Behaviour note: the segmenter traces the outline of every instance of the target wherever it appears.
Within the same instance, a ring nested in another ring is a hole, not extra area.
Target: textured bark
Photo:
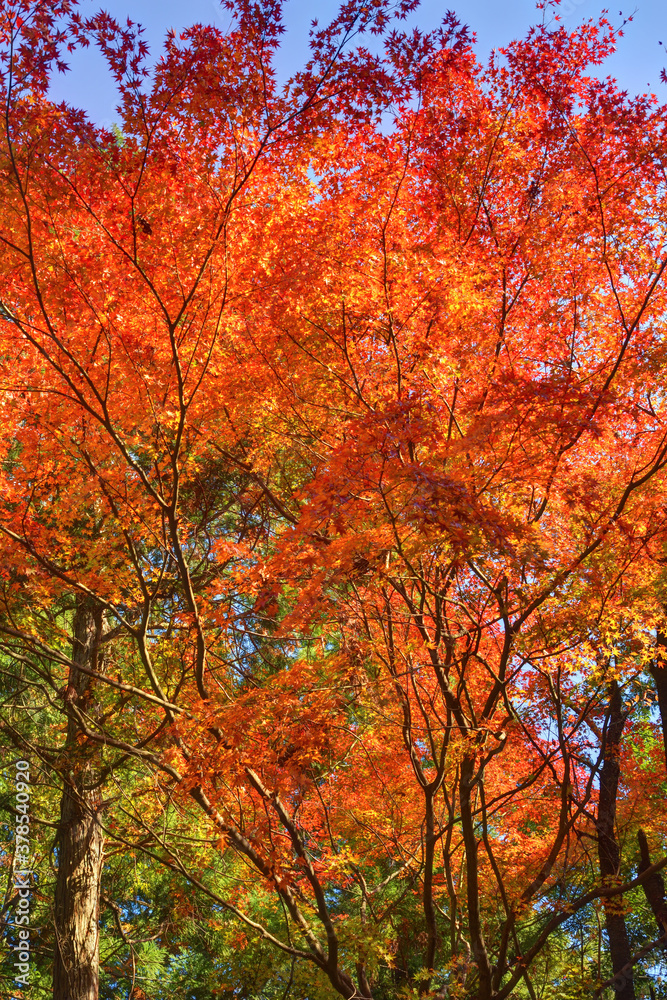
[[[58,870],[55,894],[55,924],[56,942],[53,973],[53,1000],[97,1000],[99,991],[99,911],[104,840],[98,818],[101,801],[98,772],[98,750],[77,744],[78,727],[73,712],[69,706],[66,745],[68,768],[63,777],[64,782],[58,838]],[[90,712],[92,693],[91,679],[80,670],[79,665],[99,670],[99,651],[102,623],[102,613],[86,598],[78,598],[73,624],[72,665],[64,698],[68,706],[74,704],[83,711]]]
[[[627,716],[623,711],[620,690],[614,680],[610,686],[610,700],[603,749],[603,765],[601,771],[597,827],[599,864],[603,883],[614,883],[620,876],[620,852],[615,831],[617,793],[620,773],[619,751],[623,730]],[[631,964],[631,953],[623,907],[623,898],[618,896],[605,901],[605,920],[613,971],[617,978],[614,987],[617,1000],[636,1000]]]

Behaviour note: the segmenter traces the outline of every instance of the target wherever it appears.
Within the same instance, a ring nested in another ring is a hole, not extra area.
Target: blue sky
[[[644,0],[621,8],[609,7],[609,20],[619,26],[627,16],[633,15],[633,21],[626,25],[618,50],[601,69],[599,75],[612,75],[630,92],[652,91],[667,102],[667,85],[660,83],[660,70],[667,65],[667,3],[663,0]],[[502,46],[513,38],[524,35],[529,26],[542,19],[532,0],[444,0],[424,0],[409,22],[423,29],[436,28],[448,6],[477,34],[477,54],[483,59],[492,48]],[[87,15],[102,7],[122,21],[128,16],[144,25],[152,56],[158,55],[166,30],[172,28],[177,31],[194,22],[212,23],[222,28],[229,26],[229,16],[214,0],[82,0],[79,10]],[[96,53],[90,51],[69,56],[71,72],[55,80],[51,95],[85,109],[99,123],[110,124],[115,118],[115,92]],[[278,76],[284,80],[306,59],[308,34],[311,18],[318,17],[321,23],[329,19],[338,8],[338,0],[319,0],[315,4],[297,0],[287,0],[285,7],[286,32],[277,61]],[[562,22],[569,27],[589,18],[597,18],[605,6],[598,0],[563,0],[560,9]]]

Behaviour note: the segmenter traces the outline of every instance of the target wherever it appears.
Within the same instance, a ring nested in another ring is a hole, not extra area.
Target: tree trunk
[[[610,701],[603,745],[603,765],[601,771],[597,827],[599,864],[603,883],[613,883],[620,877],[620,853],[615,831],[617,793],[620,773],[619,752],[622,734],[627,716],[623,711],[620,690],[617,682],[613,681],[610,686]],[[623,898],[617,896],[605,901],[605,920],[613,971],[617,978],[614,987],[617,1000],[636,1000],[632,969],[629,965],[632,958],[623,908]]]
[[[461,763],[460,774],[460,798],[462,831],[465,850],[466,884],[468,911],[468,921],[471,949],[478,971],[478,984],[476,1000],[490,1000],[493,994],[492,971],[483,936],[480,908],[480,892],[477,835],[474,826],[474,811],[472,802],[474,787],[473,781],[476,768],[475,758],[466,756]]]
[[[665,765],[667,769],[667,635],[659,631],[657,635],[657,641],[656,656],[650,671],[654,680],[660,714],[665,753]]]
[[[665,899],[665,885],[663,875],[659,872],[655,872],[643,882],[642,887],[646,898],[655,917],[658,928],[660,934],[665,934],[667,930],[667,903]],[[640,829],[637,835],[640,851],[641,860],[638,869],[638,874],[643,874],[652,864],[647,838],[644,830]]]
[[[89,714],[93,680],[79,669],[79,665],[99,670],[99,649],[102,626],[102,613],[89,599],[78,596],[73,624],[72,665],[64,698],[68,712],[66,751],[68,761],[65,773],[57,844],[58,852],[58,869],[55,894],[55,926],[56,940],[53,974],[53,1000],[97,1000],[99,991],[99,910],[103,856],[103,835],[97,819],[101,798],[97,749],[88,747],[77,739],[79,731],[71,706],[75,704],[81,710]]]

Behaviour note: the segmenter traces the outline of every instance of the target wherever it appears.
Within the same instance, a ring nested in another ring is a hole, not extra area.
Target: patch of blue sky
[[[598,76],[614,76],[631,94],[650,90],[667,100],[667,86],[660,83],[660,72],[667,63],[667,7],[662,0],[646,0],[636,5],[610,9],[608,17],[613,26],[619,27],[631,16],[617,50],[597,71]],[[153,61],[157,58],[167,31],[173,28],[177,33],[193,23],[209,23],[225,31],[231,26],[230,14],[215,0],[144,0],[81,0],[79,10],[83,16],[90,16],[102,6],[123,24],[128,16],[143,25]],[[109,128],[118,119],[116,90],[99,53],[92,48],[66,56],[72,71],[53,80],[51,93],[54,100],[65,100],[87,112],[94,121]],[[524,36],[531,24],[541,23],[543,15],[531,0],[466,0],[452,5],[456,14],[476,34],[478,58],[484,62],[492,49],[504,46],[514,38]],[[283,84],[308,59],[308,38],[314,6],[306,0],[287,0],[284,7],[285,34],[275,60],[278,83]],[[606,5],[598,0],[563,0],[558,6],[548,8],[546,15],[550,20],[557,17],[569,31],[581,22],[599,17]],[[438,0],[423,0],[418,9],[400,26],[428,31],[439,26],[448,6]],[[338,12],[338,0],[318,0],[317,13],[321,25],[325,24]],[[371,48],[378,43],[366,36],[363,41]]]

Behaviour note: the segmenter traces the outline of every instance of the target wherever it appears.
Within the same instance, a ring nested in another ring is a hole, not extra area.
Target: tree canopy
[[[153,70],[139,32],[101,13],[85,20],[70,0],[1,0],[0,304],[0,629],[3,745],[31,761],[40,861],[40,976],[53,958],[55,1000],[150,996],[389,1000],[399,998],[665,997],[667,685],[665,556],[667,497],[666,107],[651,94],[633,98],[593,72],[617,42],[606,18],[568,30],[549,19],[481,65],[467,30],[450,13],[434,34],[400,30],[417,0],[346,2],[330,26],[313,28],[310,61],[279,89],[271,65],[281,32],[281,0],[230,0],[231,31],[200,25],[168,40]],[[48,96],[49,80],[73,47],[98,45],[119,90],[118,125],[111,132]],[[89,881],[71,895],[81,843]]]

